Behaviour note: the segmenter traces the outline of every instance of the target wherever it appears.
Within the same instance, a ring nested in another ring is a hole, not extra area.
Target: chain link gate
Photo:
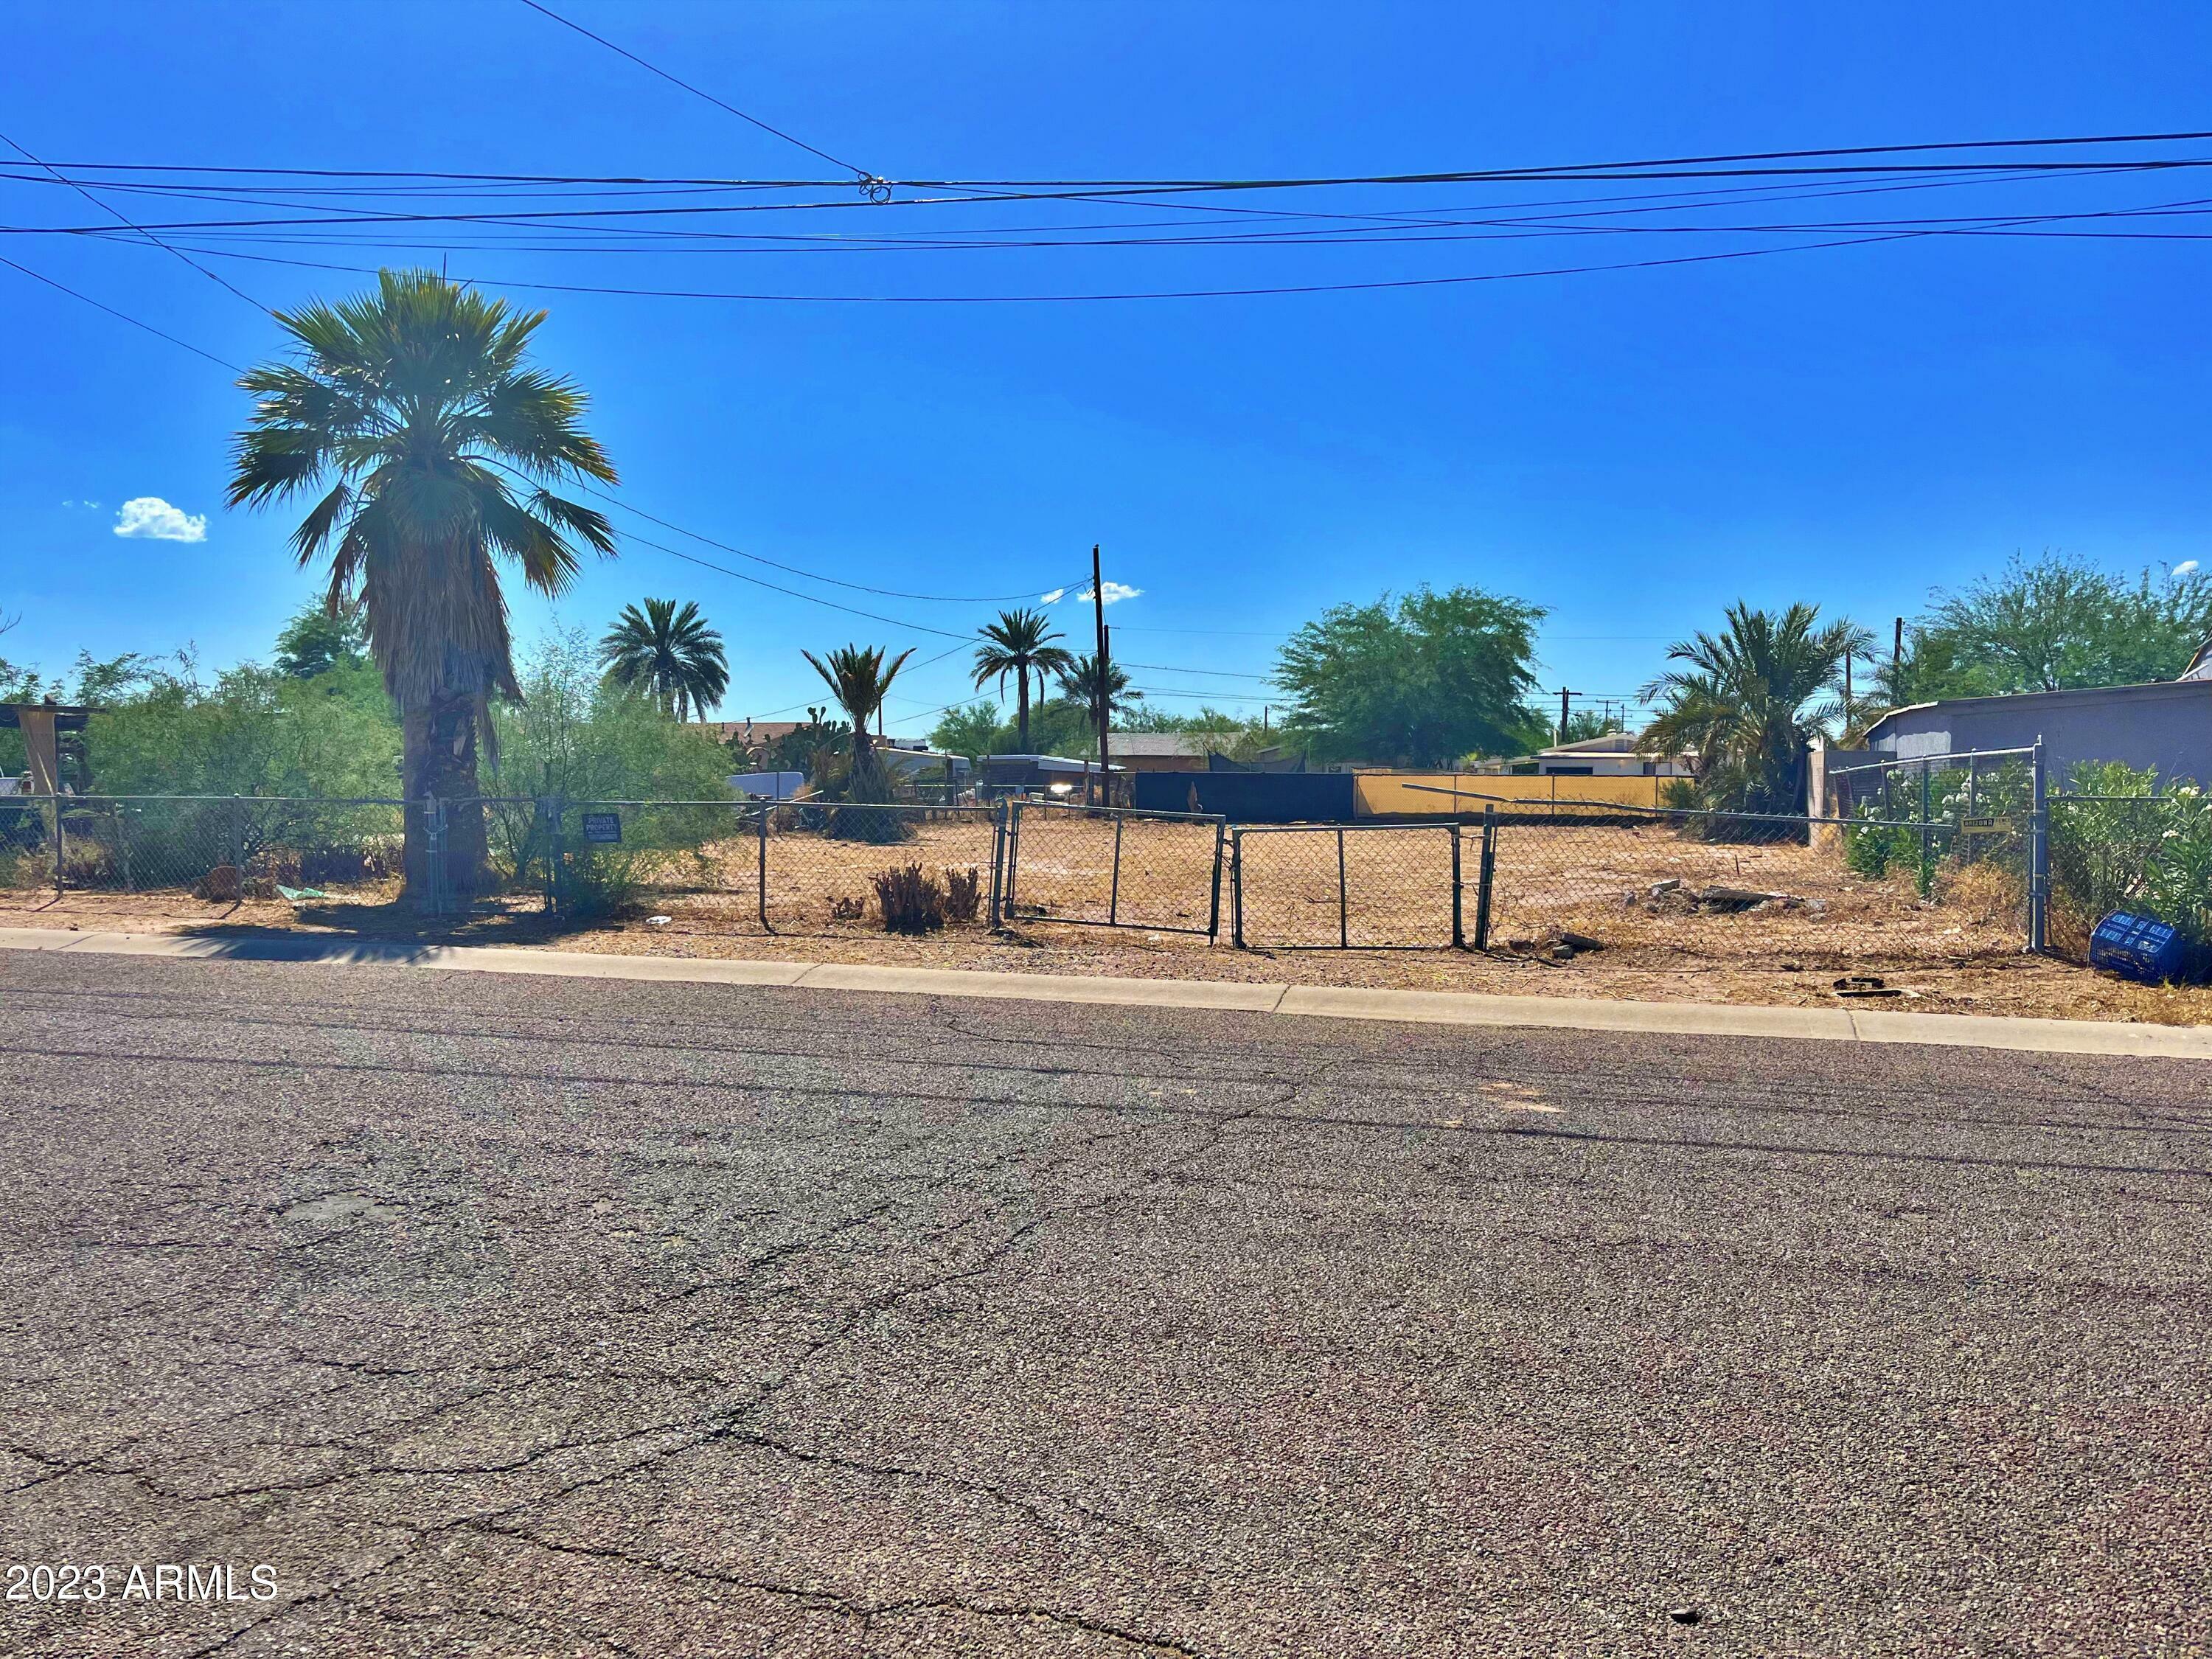
[[[1340,824],[1237,825],[1229,831],[1232,902],[1232,941],[1238,948],[1328,949],[1462,949],[1465,944],[1462,827],[1455,821],[1411,824],[1370,822]]]

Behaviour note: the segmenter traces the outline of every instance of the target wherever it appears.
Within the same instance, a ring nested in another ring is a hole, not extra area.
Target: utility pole
[[[1903,678],[1903,657],[1905,647],[1905,620],[1901,616],[1895,618],[1893,637],[1891,695],[1901,702],[1904,699]]]
[[[1852,653],[1847,648],[1844,661],[1844,696],[1846,721],[1850,719],[1853,700],[1852,680]]]
[[[1109,684],[1109,634],[1103,617],[1103,598],[1099,545],[1093,544],[1093,589],[1097,641],[1097,744],[1101,798],[1109,804],[1111,800],[1109,741],[1110,697]]]
[[[1557,743],[1564,745],[1567,740],[1567,733],[1570,708],[1570,700],[1573,693],[1567,688],[1564,686],[1559,689],[1560,708]]]

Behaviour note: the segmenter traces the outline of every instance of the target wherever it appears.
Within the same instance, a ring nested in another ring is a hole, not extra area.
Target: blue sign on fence
[[[586,842],[618,844],[622,842],[621,817],[617,812],[587,812],[582,815],[582,832]]]

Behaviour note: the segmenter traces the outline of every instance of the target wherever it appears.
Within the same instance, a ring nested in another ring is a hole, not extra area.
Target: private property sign
[[[587,812],[582,815],[582,830],[584,841],[594,843],[619,844],[622,841],[621,821],[619,812]]]

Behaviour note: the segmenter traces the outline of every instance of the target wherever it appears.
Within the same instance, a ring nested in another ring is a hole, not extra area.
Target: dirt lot
[[[1117,883],[1113,824],[1072,815],[1030,820],[1014,861],[1014,926],[996,936],[977,923],[918,940],[885,936],[875,918],[869,878],[898,862],[990,872],[993,830],[981,819],[925,823],[913,841],[884,846],[780,832],[769,842],[769,924],[759,921],[760,844],[744,836],[679,854],[624,854],[634,896],[619,918],[564,922],[544,915],[535,894],[514,895],[450,923],[427,924],[399,905],[390,882],[333,894],[330,902],[204,902],[179,890],[139,895],[0,893],[0,924],[222,933],[270,928],[664,955],[869,962],[1007,970],[1470,990],[1512,994],[1834,1006],[1838,976],[1870,974],[1895,993],[1867,1006],[1929,1011],[2212,1024],[2212,989],[2138,987],[2057,959],[2027,957],[2017,884],[1999,861],[1948,872],[1926,902],[1905,877],[1863,880],[1829,848],[1701,843],[1654,829],[1564,825],[1500,834],[1490,952],[1451,951],[1452,837],[1437,825],[1349,830],[1341,836],[1345,899],[1339,911],[1339,838],[1334,830],[1249,831],[1241,838],[1245,951],[1231,948],[1235,884],[1223,874],[1219,944],[1202,936],[1213,901],[1213,828],[1198,823],[1132,823],[1123,830]],[[1792,903],[1740,911],[1700,909],[1686,896],[1715,884],[1785,894]],[[1479,835],[1467,832],[1461,848],[1468,933],[1472,934]],[[1563,929],[1595,938],[1604,948],[1555,962],[1547,948]],[[860,921],[836,919],[836,902],[864,907]],[[1127,926],[1109,928],[1071,924],[1111,915]]]

